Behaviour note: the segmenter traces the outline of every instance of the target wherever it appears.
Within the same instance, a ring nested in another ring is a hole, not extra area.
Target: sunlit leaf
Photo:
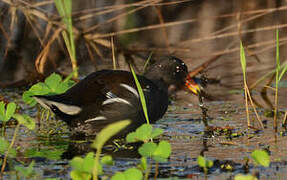
[[[86,172],[92,173],[93,167],[94,169],[95,161],[94,154],[93,152],[89,152],[84,158],[83,164],[82,168],[83,168],[82,170]]]
[[[78,171],[82,171],[84,160],[83,158],[79,157],[75,157],[69,162],[70,164],[73,169]]]
[[[267,152],[263,150],[254,150],[251,155],[251,156],[256,163],[256,164],[261,165],[265,167],[268,167],[270,163],[270,158]]]
[[[3,154],[6,152],[9,146],[9,142],[7,141],[2,137],[0,137],[0,153]]]
[[[6,111],[6,115],[5,118],[7,122],[14,114],[16,110],[16,106],[17,107],[15,103],[14,102],[10,102],[7,106]]]
[[[161,141],[161,143],[160,141],[156,149],[153,153],[153,157],[158,158],[165,159],[169,157],[171,153],[171,146],[169,142],[165,141]]]
[[[155,151],[157,147],[157,146],[156,144],[152,142],[149,142],[144,144],[138,149],[138,153],[139,152],[141,156],[146,157],[151,157]]]
[[[13,116],[18,122],[26,127],[31,130],[33,130],[35,127],[35,123],[34,119],[33,119],[29,116],[25,114],[24,115],[18,114],[14,114]]]
[[[46,78],[44,82],[45,82],[46,85],[50,88],[52,92],[56,92],[57,88],[57,86],[61,83],[62,79],[61,76],[55,73],[53,73],[48,77]]]
[[[101,164],[108,165],[113,165],[114,163],[112,156],[108,155],[106,155],[102,157],[101,160]]]
[[[34,166],[35,162],[33,160],[29,165],[28,167],[16,166],[15,165],[15,170],[23,176],[27,178],[33,175],[34,172],[33,171]]]
[[[152,125],[148,124],[144,124],[137,128],[135,132],[133,132],[129,133],[126,137],[126,141],[129,142],[136,142],[141,141],[146,142],[153,138],[154,138],[162,134],[163,132],[163,130],[158,128],[153,128]]]
[[[153,139],[161,135],[162,133],[163,135],[163,129],[158,128],[154,128],[152,132],[151,137]]]
[[[5,121],[5,115],[6,117],[5,108],[5,104],[2,100],[0,103],[0,119],[1,121]]]
[[[74,170],[70,172],[70,175],[73,180],[91,180],[92,176],[91,174],[77,171],[75,170]]]
[[[257,178],[251,175],[247,175],[239,174],[235,176],[234,180],[259,180]]]
[[[110,179],[113,180],[142,180],[143,176],[141,171],[135,168],[130,168],[125,171],[123,172],[118,172]]]

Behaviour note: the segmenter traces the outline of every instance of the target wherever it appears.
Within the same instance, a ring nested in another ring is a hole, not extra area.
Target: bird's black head
[[[184,85],[185,81],[186,76],[187,78],[188,73],[188,69],[184,62],[181,60],[175,57],[171,56],[167,57],[164,57],[156,62],[157,63],[152,64],[148,70],[145,74],[146,77],[151,80],[155,82],[160,81],[164,82],[167,86],[174,85],[179,86]]]

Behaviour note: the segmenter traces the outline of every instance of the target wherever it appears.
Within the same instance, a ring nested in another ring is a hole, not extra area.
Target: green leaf
[[[151,124],[149,122],[149,119],[147,109],[145,97],[142,89],[140,84],[138,80],[135,72],[131,64],[130,63],[130,68],[133,76],[134,78],[135,83],[137,87],[138,92],[139,92],[141,103],[143,110],[147,123],[147,124]]]
[[[8,143],[10,142],[6,141],[3,137],[0,137],[0,154],[4,155],[8,149],[10,144]],[[16,151],[14,148],[11,148],[8,155],[10,157],[14,157],[12,158],[16,157],[17,152]]]
[[[51,90],[45,83],[41,82],[40,82],[36,84],[31,87],[28,91],[32,92],[34,96],[35,95],[45,95],[50,93],[51,91]]]
[[[118,172],[110,179],[113,180],[142,180],[143,176],[141,171],[135,168],[130,168],[125,171],[123,172]]]
[[[55,73],[53,73],[48,77],[46,78],[44,82],[45,82],[46,85],[50,88],[52,92],[57,92],[56,89],[57,91],[57,86],[61,83],[62,79],[61,76]]]
[[[155,138],[161,135],[161,133],[162,135],[164,131],[163,130],[163,129],[158,128],[154,128],[151,135],[151,138]]]
[[[265,167],[268,167],[270,163],[270,158],[267,152],[263,150],[254,150],[251,155],[251,156],[256,163],[256,164],[261,165]]]
[[[157,145],[156,144],[152,142],[150,142],[143,144],[138,150],[139,154],[144,157],[152,157],[152,156],[155,151],[157,147]]]
[[[156,160],[163,161],[161,160],[165,161],[167,161],[163,159],[167,159],[170,156],[171,152],[171,146],[169,142],[165,141],[161,141],[161,143],[160,141],[156,149],[153,153],[153,157],[156,161],[155,157],[156,158],[158,159]]]
[[[3,154],[6,152],[9,146],[9,142],[7,141],[2,137],[0,137],[0,153]]]
[[[92,175],[88,173],[78,171],[74,170],[72,171],[71,171],[70,175],[73,180],[90,180],[92,179]]]
[[[159,135],[163,133],[163,130],[162,130],[158,128],[153,129],[152,125],[148,124],[144,124],[137,128],[135,132],[133,132],[129,133],[126,137],[126,141],[129,142],[134,142],[141,141],[146,142],[153,138],[158,136]]]
[[[42,149],[36,148],[32,148],[25,150],[24,154],[25,156],[25,157],[29,158],[36,157],[42,157],[46,158],[50,160],[59,160],[61,159],[61,155],[66,151],[63,149],[44,149],[40,148]]]
[[[114,163],[113,158],[112,160],[112,156],[108,155],[106,155],[102,157],[101,160],[101,164],[108,165],[113,165]]]
[[[142,157],[141,159],[141,163],[139,164],[140,170],[141,168],[143,172],[144,171],[147,169],[147,165],[148,166],[146,157]]]
[[[0,103],[0,119],[1,121],[5,121],[5,115],[6,117],[5,108],[5,104],[2,100]]]
[[[79,157],[75,157],[69,162],[72,168],[77,171],[82,171],[84,160],[83,158]]]
[[[89,152],[85,157],[83,163],[83,164],[82,170],[85,172],[92,173],[93,167],[94,169],[95,161],[94,154],[93,152]]]
[[[204,157],[200,155],[199,157],[198,155],[197,161],[198,165],[203,168],[206,168],[207,167],[205,158]]]
[[[251,175],[247,175],[239,174],[235,176],[234,180],[259,180],[257,178]]]
[[[131,121],[129,120],[125,120],[117,122],[111,124],[107,126],[102,130],[101,131],[96,137],[95,141],[93,142],[92,147],[97,149],[101,149],[106,142],[113,136],[115,135],[131,123]]]
[[[33,171],[34,166],[35,162],[33,160],[29,165],[28,167],[16,166],[15,169],[17,171],[23,176],[27,178],[28,177],[32,176],[34,172]]]
[[[240,42],[240,59],[242,68],[243,76],[247,75],[246,74],[246,58],[243,45],[241,41]]]
[[[17,107],[15,103],[14,102],[10,102],[7,106],[6,111],[6,116],[5,117],[6,121],[10,120],[10,119],[14,114],[16,110],[16,106]]]
[[[116,172],[115,175],[112,176],[111,180],[125,180],[125,176],[123,172]]]
[[[31,130],[33,130],[35,127],[35,121],[29,116],[25,114],[24,115],[18,114],[14,114],[13,116],[18,122],[26,127]]]

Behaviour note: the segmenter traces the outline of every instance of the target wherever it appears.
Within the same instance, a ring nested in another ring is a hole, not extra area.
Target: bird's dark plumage
[[[116,121],[128,119],[132,120],[131,124],[120,133],[125,134],[135,129],[146,122],[142,108],[138,91],[133,77],[131,73],[127,71],[115,70],[102,70],[92,73],[64,93],[59,95],[47,96],[34,96],[37,101],[43,106],[50,109],[61,119],[66,122],[74,134],[82,134],[86,136],[95,135],[106,125]],[[139,81],[143,90],[147,104],[148,114],[150,121],[154,122],[162,117],[166,111],[168,106],[168,90],[169,86],[174,85],[179,86],[184,84],[188,72],[186,66],[183,61],[174,57],[167,57],[152,65],[147,72],[143,76],[137,75]]]

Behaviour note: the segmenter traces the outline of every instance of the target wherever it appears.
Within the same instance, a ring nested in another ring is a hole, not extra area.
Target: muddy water
[[[229,96],[233,96],[233,100],[221,100],[205,101],[204,105],[208,110],[208,124],[215,129],[213,133],[205,134],[205,128],[202,122],[202,113],[197,103],[197,98],[184,93],[180,94],[172,101],[168,111],[162,120],[158,121],[156,126],[165,129],[162,139],[168,139],[172,146],[172,154],[168,163],[163,163],[159,165],[159,177],[173,177],[199,179],[204,179],[206,178],[202,170],[198,167],[196,158],[200,155],[204,155],[208,159],[214,161],[214,166],[209,170],[208,179],[228,179],[239,173],[247,173],[256,174],[262,179],[284,179],[287,173],[287,133],[280,126],[277,133],[274,132],[273,125],[273,118],[264,116],[269,108],[261,97],[259,92],[253,91],[255,101],[263,107],[257,109],[265,128],[261,130],[255,115],[250,106],[250,113],[251,125],[256,128],[247,130],[246,112],[242,93],[238,92],[229,91],[224,95]],[[49,120],[49,122],[41,125],[40,129],[42,133],[29,132],[22,128],[17,139],[16,145],[20,154],[16,159],[15,165],[20,161],[28,163],[32,160],[36,161],[35,169],[40,178],[54,177],[69,178],[70,167],[67,160],[75,155],[84,154],[89,148],[88,143],[70,142],[67,129],[63,123],[59,128],[55,128],[57,121]],[[137,165],[139,157],[135,151],[129,151],[121,150],[112,154],[116,162],[114,166],[105,168],[106,174],[110,175],[117,171],[123,170]],[[246,157],[251,158],[250,153],[256,149],[266,149],[270,154],[272,162],[269,168],[258,167],[250,160],[247,168],[246,163]],[[21,108],[34,117],[37,115],[37,109],[28,107],[21,103],[20,96],[11,91],[1,93],[11,100],[19,102]],[[285,111],[287,106],[284,97],[286,89],[282,88],[279,95],[280,110]],[[14,128],[7,128],[7,136],[11,139]],[[268,92],[268,96],[273,102],[273,93]],[[283,115],[280,115],[279,121],[283,120]],[[214,91],[214,94],[221,93]],[[191,97],[193,100],[186,100]],[[229,170],[224,167],[231,167]],[[53,134],[48,136],[49,132]],[[10,175],[6,178],[14,176]]]

